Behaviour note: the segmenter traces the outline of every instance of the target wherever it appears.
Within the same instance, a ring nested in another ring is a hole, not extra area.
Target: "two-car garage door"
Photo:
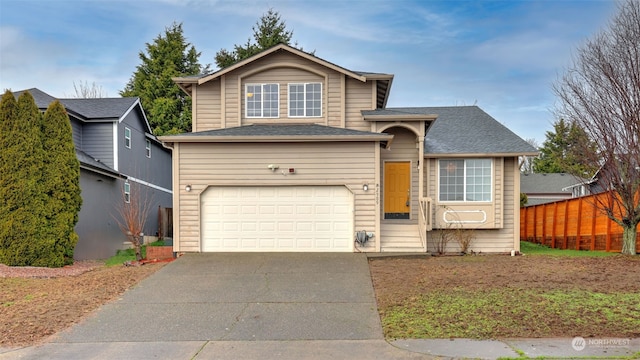
[[[272,251],[329,252],[353,251],[353,210],[354,202],[353,195],[345,186],[247,186],[233,187],[222,186],[208,188],[201,196],[201,226],[202,252]]]

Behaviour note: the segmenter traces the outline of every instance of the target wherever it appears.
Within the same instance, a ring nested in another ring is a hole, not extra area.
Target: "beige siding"
[[[193,131],[204,131],[214,129],[218,129],[222,127],[221,118],[221,104],[220,81],[218,80],[208,82],[200,86],[198,86],[196,94],[195,105],[197,117]]]
[[[519,197],[519,193],[516,195],[515,183],[516,177],[519,176],[517,169],[517,158],[494,158],[495,172],[495,221],[500,224],[503,228],[495,229],[474,229],[474,239],[471,246],[472,250],[477,252],[492,253],[507,253],[516,247],[516,239],[514,235],[514,217],[516,212],[515,205],[515,197]],[[425,177],[427,178],[426,187],[427,195],[433,198],[437,204],[436,178],[437,170],[437,159],[428,159]],[[435,230],[428,233],[429,250],[433,251],[433,239],[438,238],[440,230]],[[448,245],[448,251],[458,251],[459,247],[454,241]]]
[[[375,81],[364,83],[346,76],[336,71],[287,52],[280,52],[258,60],[221,77],[198,86],[194,94],[194,110],[197,117],[194,122],[198,127],[193,131],[203,131],[256,123],[314,123],[336,127],[344,127],[366,131],[371,131],[371,124],[362,119],[361,110],[375,109]],[[280,87],[280,112],[278,118],[245,118],[244,109],[244,86],[248,83],[278,83]],[[288,83],[321,82],[323,86],[323,108],[321,117],[301,118],[288,118]]]
[[[346,90],[345,110],[346,114],[346,128],[364,131],[371,131],[371,124],[363,120],[361,110],[371,110],[375,109],[374,93],[375,89],[374,82],[371,81],[364,83],[348,77],[345,84]]]
[[[178,178],[174,184],[174,191],[180,195],[174,205],[174,213],[178,214],[179,223],[176,232],[177,251],[200,251],[200,202],[199,195],[210,185],[231,185],[235,186],[248,185],[344,185],[354,193],[355,203],[355,230],[375,231],[375,189],[363,192],[363,183],[375,184],[375,143],[273,143],[251,144],[247,143],[215,144],[196,144],[184,143],[175,145],[179,149],[175,152]],[[267,168],[269,164],[279,165],[279,169],[273,172]],[[187,184],[191,185],[192,191],[188,193],[183,190]],[[295,174],[288,174],[288,168],[295,168]],[[370,248],[375,246],[375,238],[369,244]]]

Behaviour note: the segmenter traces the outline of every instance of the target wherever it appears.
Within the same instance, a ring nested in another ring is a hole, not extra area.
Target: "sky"
[[[244,44],[253,34],[252,28],[270,8],[279,13],[299,46],[321,58],[351,70],[395,74],[387,107],[477,105],[524,139],[533,139],[540,145],[545,139],[545,131],[553,131],[555,97],[552,87],[570,65],[577,50],[588,39],[606,27],[617,8],[613,0],[509,0],[496,1],[364,0],[242,0],[234,1],[212,0],[0,0],[0,89],[19,90],[37,88],[57,98],[76,97],[74,85],[96,83],[108,97],[118,97],[140,63],[139,53],[174,22],[183,24],[184,37],[201,53],[200,63],[215,66],[214,56],[220,49],[232,49],[235,44]]]

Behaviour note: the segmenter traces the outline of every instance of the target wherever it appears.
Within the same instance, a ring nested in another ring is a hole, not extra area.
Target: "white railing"
[[[427,250],[427,231],[431,231],[433,229],[432,224],[432,199],[428,197],[424,197],[419,199],[419,233],[421,242],[423,247]]]

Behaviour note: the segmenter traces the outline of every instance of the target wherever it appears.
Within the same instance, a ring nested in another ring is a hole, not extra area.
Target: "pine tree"
[[[49,266],[48,256],[53,252],[53,241],[44,238],[46,225],[43,221],[45,199],[42,189],[43,152],[41,143],[40,128],[41,114],[31,94],[24,92],[18,99],[15,112],[7,95],[3,96],[2,118],[10,124],[3,127],[2,141],[3,149],[0,190],[4,202],[0,211],[0,246],[2,250],[0,261],[8,265],[21,266],[25,265],[40,266]],[[3,128],[8,128],[6,134]],[[63,264],[54,264],[55,267]]]
[[[278,12],[270,8],[252,28],[253,32],[253,39],[248,39],[246,44],[242,45],[234,45],[234,50],[230,51],[223,49],[216,53],[215,58],[216,65],[220,68],[225,68],[237,62],[250,57],[264,50],[281,43],[290,45],[293,35],[293,31],[286,29],[286,23],[281,18]],[[293,46],[298,47],[296,42]]]
[[[42,140],[42,145],[44,152],[44,165],[42,173],[44,180],[44,193],[46,197],[46,206],[47,236],[55,242],[54,256],[57,264],[61,258],[65,265],[73,263],[73,253],[78,237],[74,229],[77,222],[82,201],[79,181],[80,171],[72,136],[72,131],[69,118],[63,105],[57,100],[50,104],[44,115],[41,130],[43,135]]]
[[[172,81],[173,77],[196,75],[208,71],[209,65],[203,66],[198,62],[201,53],[196,51],[195,47],[187,42],[183,34],[182,24],[173,23],[171,27],[165,29],[164,35],[160,35],[151,43],[146,43],[146,53],[141,51],[139,55],[142,62],[136,69],[124,90],[120,92],[120,96],[131,97],[139,97],[142,105],[147,114],[150,125],[155,135],[173,134],[191,131],[191,99]]]
[[[590,140],[588,139],[584,130],[574,123],[569,123],[560,118],[554,125],[554,131],[546,131],[546,139],[540,149],[541,155],[533,160],[533,168],[536,173],[567,173],[582,177],[591,177],[597,169],[591,164],[585,164],[583,150],[580,150],[586,148],[593,149],[593,144],[589,144]]]

